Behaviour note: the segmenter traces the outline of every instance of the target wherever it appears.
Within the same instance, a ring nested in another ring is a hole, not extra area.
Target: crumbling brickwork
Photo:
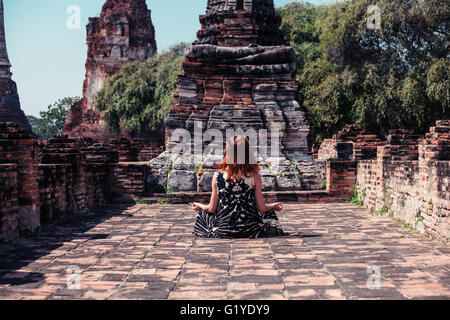
[[[14,163],[17,173],[18,214],[18,224],[17,229],[23,234],[35,232],[40,226],[39,194],[38,177],[38,164],[37,153],[38,149],[36,140],[27,132],[19,128],[18,124],[12,123],[0,123],[0,164],[9,165]]]
[[[9,78],[0,78],[0,122],[15,122],[24,130],[31,133],[31,127],[22,110],[20,105],[19,94],[18,96],[17,86],[15,82]]]
[[[103,6],[100,17],[90,18],[87,27],[87,36],[88,52],[86,66],[86,79],[83,86],[83,98],[71,108],[69,117],[65,125],[65,133],[75,137],[92,137],[98,139],[101,135],[108,135],[108,130],[100,114],[94,109],[94,99],[96,94],[104,85],[106,79],[119,72],[124,64],[135,61],[142,61],[156,54],[157,50],[154,27],[151,18],[151,12],[147,7],[145,0],[107,0]]]
[[[315,151],[316,154],[315,159],[323,161],[334,159],[347,160],[362,160],[375,159],[377,154],[377,147],[385,144],[385,142],[375,135],[367,134],[359,125],[346,125],[343,130],[334,135],[332,139],[325,139],[320,146],[318,151]]]
[[[450,141],[450,121],[437,121],[436,126],[431,129],[424,139],[409,130],[396,130],[391,132],[386,146],[379,147],[377,159],[358,162],[358,190],[360,199],[366,207],[384,215],[389,214],[423,233],[430,233],[434,238],[449,239],[450,233],[450,159],[449,155]]]
[[[0,164],[0,237],[0,242],[4,242],[9,241],[19,236],[19,207],[18,192],[17,169],[17,164]]]
[[[38,140],[14,123],[0,123],[0,241],[7,242],[19,236],[35,233],[42,225],[74,215],[86,214],[92,209],[97,208],[111,202],[113,185],[112,173],[118,161],[118,152],[112,147],[97,144],[86,148],[81,148],[76,140],[64,135],[60,135],[48,140]],[[146,177],[141,176],[142,185]]]

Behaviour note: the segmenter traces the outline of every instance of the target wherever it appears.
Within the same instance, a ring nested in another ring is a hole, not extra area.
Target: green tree
[[[366,26],[369,18],[368,7],[374,3],[370,0],[353,0],[326,6],[317,7],[301,2],[290,4],[280,9],[283,20],[282,29],[299,55],[298,74],[305,107],[311,111],[316,127],[318,140],[328,137],[348,123],[358,123],[368,131],[384,135],[391,128],[411,128],[423,133],[438,119],[446,119],[450,118],[449,54],[448,54],[450,10],[449,2],[444,0],[380,0],[376,2],[381,12],[381,30],[371,30]]]
[[[115,132],[133,132],[140,133],[160,130],[173,102],[174,94],[176,90],[176,78],[181,72],[181,66],[183,59],[183,54],[186,44],[182,43],[172,47],[166,52],[150,58],[142,62],[131,63],[123,67],[121,71],[106,81],[105,85],[96,96],[95,103],[96,108],[101,111],[106,121]]]
[[[70,108],[74,103],[81,99],[78,97],[68,97],[59,100],[53,104],[48,106],[47,111],[41,111],[39,117],[27,116],[28,121],[29,121],[33,131],[38,137],[43,138],[50,138],[54,136],[63,132],[63,126],[68,116]]]

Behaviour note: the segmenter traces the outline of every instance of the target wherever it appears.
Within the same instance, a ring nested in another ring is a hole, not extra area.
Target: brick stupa
[[[12,74],[10,71],[11,65],[8,57],[5,34],[4,23],[4,12],[3,1],[0,0],[0,122],[13,122],[18,124],[21,129],[31,133],[31,128],[29,123],[25,116],[24,112],[21,109],[19,97],[16,84],[11,78]]]
[[[178,78],[178,94],[175,98],[175,103],[166,122],[166,137],[169,141],[173,131],[178,128],[186,128],[192,131],[195,122],[202,122],[204,129],[217,129],[224,130],[228,128],[281,130],[283,152],[289,159],[302,159],[309,150],[310,125],[305,114],[298,101],[298,84],[295,80],[296,60],[294,50],[286,45],[279,27],[282,19],[275,14],[273,0],[247,0],[243,1],[225,0],[209,0],[206,15],[200,17],[202,27],[198,34],[198,40],[186,50],[186,59],[183,64],[184,74]]]
[[[206,15],[200,16],[201,28],[194,43],[186,49],[182,75],[177,80],[177,92],[175,102],[165,122],[166,146],[167,151],[152,163],[156,183],[165,186],[172,191],[210,191],[209,182],[212,174],[205,174],[195,177],[192,170],[201,166],[195,159],[180,158],[176,159],[169,155],[171,150],[178,146],[180,139],[174,132],[180,128],[189,130],[193,141],[195,128],[220,130],[225,139],[227,129],[241,130],[245,132],[252,128],[258,135],[259,129],[266,129],[269,135],[277,129],[280,134],[280,151],[276,157],[281,167],[269,168],[272,160],[270,155],[261,161],[267,166],[263,171],[266,190],[285,190],[320,189],[324,177],[321,165],[315,163],[310,155],[310,146],[313,135],[308,115],[300,103],[298,84],[295,79],[296,69],[296,57],[293,48],[287,46],[280,30],[281,18],[276,14],[273,0],[208,0]],[[208,167],[211,163],[207,160],[201,164],[202,169]]]
[[[106,79],[119,72],[123,65],[135,61],[142,61],[156,54],[157,50],[154,27],[151,18],[151,12],[147,7],[145,0],[107,0],[102,9],[100,17],[90,18],[87,27],[87,37],[88,53],[86,65],[86,79],[84,83],[82,100],[72,106],[69,117],[64,128],[64,132],[74,137],[88,137],[96,139],[100,137],[107,131],[105,123],[101,120],[101,115],[95,110],[94,103],[95,94],[104,86]]]

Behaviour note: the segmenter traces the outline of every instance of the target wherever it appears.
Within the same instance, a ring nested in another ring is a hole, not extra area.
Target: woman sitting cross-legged
[[[248,138],[243,136],[235,136],[228,141],[222,165],[221,170],[214,175],[212,183],[212,193],[209,205],[204,205],[197,203],[192,204],[193,209],[199,213],[193,234],[205,238],[260,238],[281,236],[285,235],[280,225],[275,211],[282,211],[284,206],[280,203],[266,205],[262,193],[262,181],[255,155],[251,150]],[[241,155],[245,151],[245,161]]]

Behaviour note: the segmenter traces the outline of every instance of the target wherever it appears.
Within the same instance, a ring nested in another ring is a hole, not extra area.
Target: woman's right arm
[[[217,175],[214,175],[212,182],[212,192],[210,202],[208,205],[204,205],[199,203],[195,203],[193,204],[193,208],[195,211],[199,211],[200,209],[210,213],[214,213],[216,212],[219,200],[218,196],[217,181]]]
[[[280,211],[283,209],[283,205],[281,203],[277,203],[270,205],[266,205],[262,192],[262,179],[260,174],[255,174],[254,178],[255,182],[255,196],[256,202],[259,212],[264,213],[269,211],[273,209],[276,211]]]

